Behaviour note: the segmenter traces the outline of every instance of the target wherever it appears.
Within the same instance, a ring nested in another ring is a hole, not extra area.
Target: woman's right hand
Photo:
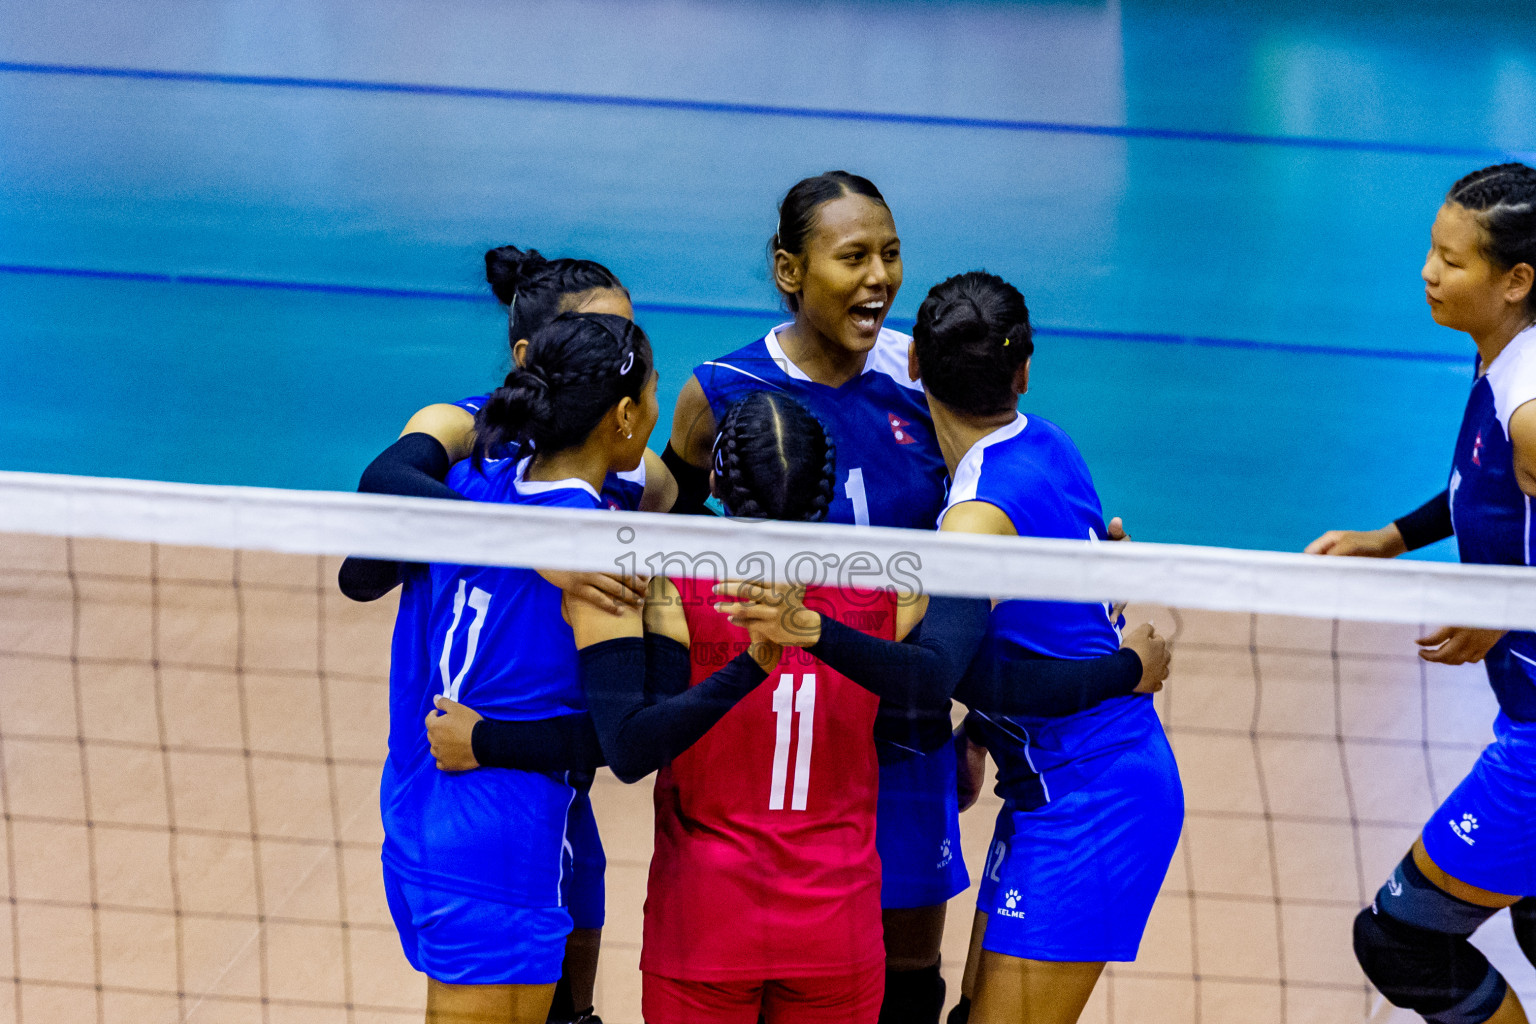
[[[539,575],[574,599],[613,615],[619,614],[623,607],[643,608],[649,577],[636,577],[615,573],[538,570]]]
[[[1133,692],[1140,694],[1158,693],[1169,674],[1171,659],[1167,639],[1159,635],[1150,623],[1145,623],[1127,632],[1122,636],[1122,649],[1128,648],[1136,652],[1142,664],[1142,678]]]
[[[1395,557],[1407,551],[1402,535],[1394,523],[1380,529],[1369,531],[1355,531],[1333,530],[1325,533],[1307,545],[1304,551],[1309,554],[1387,558]]]

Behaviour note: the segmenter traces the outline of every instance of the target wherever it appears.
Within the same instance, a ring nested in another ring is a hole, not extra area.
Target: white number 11
[[[790,809],[805,811],[814,733],[814,714],[816,694],[815,674],[807,673],[801,676],[801,684],[796,694],[793,674],[784,674],[772,695],[772,709],[776,718],[776,735],[769,810],[784,810],[789,771],[788,758],[792,732],[792,720],[795,714],[800,716]]]

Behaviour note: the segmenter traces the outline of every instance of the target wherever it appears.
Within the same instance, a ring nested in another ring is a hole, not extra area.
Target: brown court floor
[[[421,1020],[425,982],[404,963],[382,896],[376,788],[386,729],[386,678],[392,602],[355,606],[334,591],[334,559],[0,535],[0,793],[5,825],[0,867],[10,902],[0,926],[0,1024],[99,1022],[114,1024],[377,1024]],[[1241,1021],[1247,1024],[1416,1020],[1371,995],[1349,952],[1350,921],[1486,741],[1494,707],[1480,669],[1424,666],[1413,657],[1413,628],[1133,607],[1176,638],[1174,674],[1157,703],[1179,759],[1188,808],[1185,832],[1136,963],[1112,966],[1083,1019],[1092,1024]],[[608,909],[596,1005],[609,1024],[638,1024],[640,915],[651,840],[648,784],[626,787],[604,773],[593,792],[608,857]],[[1521,958],[1501,914],[1478,940],[1533,1004],[1536,974]],[[944,970],[957,996],[974,891],[951,903]],[[966,858],[976,878],[999,801],[989,793],[963,819]]]

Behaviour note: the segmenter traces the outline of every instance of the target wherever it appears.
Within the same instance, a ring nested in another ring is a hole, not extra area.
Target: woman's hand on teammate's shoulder
[[[1123,633],[1122,648],[1129,648],[1137,653],[1142,665],[1142,678],[1133,692],[1141,694],[1148,694],[1158,692],[1168,677],[1171,666],[1171,655],[1166,638],[1158,634],[1150,623],[1145,623]]]
[[[1503,637],[1506,631],[1489,629],[1447,626],[1417,640],[1420,647],[1419,657],[1425,661],[1450,665],[1460,665],[1482,661],[1487,654]]]
[[[446,772],[459,772],[474,769],[480,766],[473,753],[472,737],[475,724],[484,718],[479,713],[442,695],[438,695],[433,701],[437,710],[428,713],[425,720],[431,753],[439,769]]]
[[[539,575],[563,591],[569,597],[613,615],[620,615],[625,608],[639,609],[643,607],[648,578],[601,572],[573,572],[550,570],[539,570]]]
[[[1385,527],[1369,531],[1332,530],[1325,533],[1306,546],[1305,553],[1323,555],[1389,558],[1398,556],[1407,550],[1401,533],[1394,523]]]
[[[716,603],[715,610],[728,616],[732,624],[747,629],[754,642],[764,641],[783,646],[811,647],[821,640],[821,616],[804,605],[805,587],[738,581],[725,581],[714,586],[715,597],[725,599]]]

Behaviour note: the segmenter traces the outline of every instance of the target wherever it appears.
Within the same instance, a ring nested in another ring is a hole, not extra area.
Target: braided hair
[[[614,289],[629,294],[617,277],[608,268],[592,260],[564,258],[547,260],[535,249],[524,251],[511,245],[489,249],[485,254],[486,279],[498,301],[509,308],[509,342],[514,343],[525,338],[531,339],[534,333],[568,308],[570,298],[598,289]]]
[[[933,287],[919,309],[913,333],[914,345],[924,386],[931,395],[958,412],[978,416],[993,416],[1016,409],[1018,397],[1013,386],[1017,372],[1034,352],[1032,330],[1024,297],[1012,284],[984,271],[972,271],[952,277]]]
[[[861,195],[887,208],[887,204],[879,190],[869,179],[841,170],[834,170],[799,181],[791,188],[779,205],[779,216],[777,229],[767,244],[771,268],[775,252],[782,250],[796,256],[804,254],[807,242],[817,223],[820,208],[827,203],[851,194]],[[785,293],[784,298],[791,313],[798,310],[799,300],[797,295]]]
[[[1483,255],[1505,272],[1522,262],[1536,268],[1536,170],[1521,163],[1507,163],[1478,170],[1457,181],[1449,191],[1445,201],[1461,206],[1474,214],[1483,231]],[[1536,288],[1527,297],[1527,309],[1536,313]]]
[[[609,411],[624,397],[638,401],[652,374],[652,351],[647,335],[638,325],[618,315],[565,313],[533,333],[522,366],[513,369],[476,415],[474,457],[478,466],[487,456],[531,447],[544,454],[552,454],[582,443]]]
[[[730,406],[721,421],[714,447],[715,488],[728,514],[732,517],[815,522],[824,520],[833,495],[835,476],[835,448],[821,423],[802,404],[780,392],[753,391]]]

